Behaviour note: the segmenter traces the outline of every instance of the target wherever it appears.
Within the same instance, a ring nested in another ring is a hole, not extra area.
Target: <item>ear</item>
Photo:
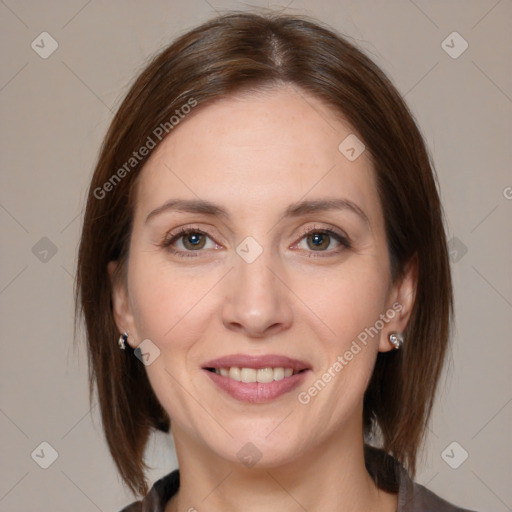
[[[389,340],[389,334],[393,332],[403,333],[406,328],[415,302],[417,282],[417,258],[415,255],[405,266],[403,274],[392,287],[389,296],[388,306],[385,316],[389,319],[381,333],[379,343],[379,352],[386,352],[395,349]]]
[[[131,309],[126,281],[121,274],[120,262],[116,261],[110,261],[107,266],[111,284],[112,296],[112,304],[114,320],[120,333],[128,333],[128,343],[134,348],[136,348],[135,340],[138,339],[136,333],[134,320]]]

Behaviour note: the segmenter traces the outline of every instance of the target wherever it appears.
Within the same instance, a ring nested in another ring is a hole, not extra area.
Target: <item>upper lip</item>
[[[209,361],[204,364],[202,368],[216,368],[216,369],[233,367],[261,369],[270,367],[275,368],[281,367],[286,368],[291,368],[295,371],[310,369],[309,365],[303,361],[281,355],[271,354],[258,356],[242,354],[232,354]]]

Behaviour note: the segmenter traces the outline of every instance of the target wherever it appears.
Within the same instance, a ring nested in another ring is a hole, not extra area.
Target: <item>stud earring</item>
[[[388,335],[388,338],[390,342],[393,346],[395,350],[399,350],[402,345],[404,341],[403,335],[401,333],[393,332]]]
[[[122,350],[125,350],[128,339],[128,333],[124,332],[126,333],[122,333],[118,341],[119,348]]]

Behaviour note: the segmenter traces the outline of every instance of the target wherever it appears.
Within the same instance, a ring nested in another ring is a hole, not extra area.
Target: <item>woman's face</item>
[[[142,170],[138,188],[125,282],[115,284],[114,309],[119,330],[129,332],[133,347],[144,341],[147,374],[157,397],[170,416],[175,438],[211,456],[248,464],[250,460],[273,466],[313,452],[326,442],[351,442],[361,439],[363,398],[378,352],[392,349],[386,335],[405,328],[413,296],[411,279],[392,283],[381,207],[368,154],[355,145],[352,129],[334,116],[331,109],[312,96],[288,87],[221,100],[193,112],[156,148]]]

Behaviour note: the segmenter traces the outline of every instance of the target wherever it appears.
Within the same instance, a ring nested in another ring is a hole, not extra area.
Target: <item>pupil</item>
[[[321,233],[317,233],[312,235],[311,236],[314,248],[325,248],[326,244],[326,238],[323,237],[327,237],[328,240],[328,235]],[[328,242],[327,240],[327,244],[328,246]]]
[[[189,235],[189,240],[193,245],[197,245],[200,241],[200,235],[196,234],[193,234]]]

